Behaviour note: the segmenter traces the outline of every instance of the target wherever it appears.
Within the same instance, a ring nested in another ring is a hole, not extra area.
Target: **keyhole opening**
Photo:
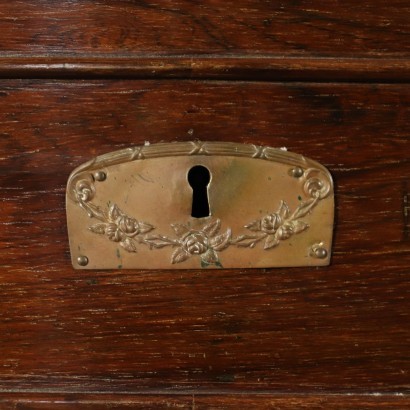
[[[196,218],[200,218],[209,216],[210,212],[208,196],[208,187],[211,177],[210,171],[205,167],[200,165],[196,165],[189,170],[188,175],[188,181],[193,191],[192,208],[191,216]]]

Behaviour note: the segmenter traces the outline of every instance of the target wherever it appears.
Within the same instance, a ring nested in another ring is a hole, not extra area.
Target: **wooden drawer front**
[[[0,385],[3,391],[30,391],[46,387],[49,393],[135,392],[166,388],[205,391],[321,393],[404,392],[408,383],[409,321],[410,211],[404,207],[410,196],[409,92],[407,86],[396,85],[224,82],[160,81],[82,81],[4,80],[0,82],[0,191],[2,207],[0,219]],[[286,269],[193,271],[73,271],[69,257],[64,200],[66,179],[73,168],[96,155],[143,142],[180,141],[193,139],[234,141],[283,147],[317,160],[329,168],[335,178],[337,209],[333,257],[331,267]],[[397,396],[397,403],[407,399]]]
[[[258,55],[275,54],[281,56],[326,57],[354,57],[373,56],[386,58],[408,56],[409,45],[405,38],[408,33],[408,3],[403,0],[392,0],[388,3],[382,0],[375,0],[361,4],[353,0],[338,2],[317,1],[314,8],[306,2],[285,3],[273,1],[256,2],[252,0],[219,1],[205,0],[198,4],[185,0],[165,0],[160,3],[152,1],[139,2],[123,0],[117,1],[109,0],[74,2],[68,0],[22,0],[18,2],[3,2],[0,6],[1,14],[8,17],[2,21],[3,40],[1,46],[2,51],[35,56],[42,53],[50,55],[57,54],[107,55],[175,55],[202,54],[237,55],[241,54]]]
[[[409,5],[407,0],[336,1],[316,0],[314,5],[307,1],[204,0],[199,3],[186,0],[139,1],[125,0],[74,1],[70,0],[23,0],[0,2],[0,16],[5,16],[0,22],[2,37],[0,45],[0,77],[26,78],[87,77],[97,76],[136,77],[210,78],[318,80],[371,81],[410,81],[408,26]]]

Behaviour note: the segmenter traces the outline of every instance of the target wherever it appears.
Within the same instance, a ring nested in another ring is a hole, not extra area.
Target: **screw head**
[[[314,256],[319,259],[325,259],[328,255],[328,253],[326,249],[322,247],[317,247],[313,249],[313,256]]]
[[[80,266],[84,266],[88,265],[89,261],[88,257],[83,255],[81,255],[77,258],[77,262]]]
[[[105,172],[101,171],[98,171],[94,173],[94,179],[97,181],[101,181],[99,182],[106,180],[107,176]]]
[[[299,178],[303,176],[304,172],[304,170],[300,167],[295,167],[290,170],[290,175],[296,178]]]

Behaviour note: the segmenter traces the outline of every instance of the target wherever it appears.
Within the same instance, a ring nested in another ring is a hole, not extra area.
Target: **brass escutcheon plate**
[[[334,214],[334,195],[332,177],[325,167],[314,161],[282,149],[226,142],[197,142],[154,143],[130,148],[97,157],[74,170],[68,180],[66,201],[69,238],[72,263],[75,269],[172,269],[284,267],[329,265],[330,260]],[[193,217],[193,189],[188,180],[188,172],[195,166],[205,167],[209,172],[209,182],[202,197],[207,203],[209,216]]]

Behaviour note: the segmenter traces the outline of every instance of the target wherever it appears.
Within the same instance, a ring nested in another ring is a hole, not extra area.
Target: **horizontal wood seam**
[[[0,389],[0,394],[6,394],[10,397],[17,394],[21,398],[35,394],[39,396],[42,395],[49,397],[63,395],[75,395],[76,397],[95,398],[115,395],[117,400],[119,396],[124,398],[128,397],[159,396],[194,396],[201,397],[205,396],[214,397],[226,396],[239,397],[260,397],[283,398],[297,397],[300,398],[317,398],[321,397],[336,398],[378,398],[383,399],[406,398],[410,398],[410,393],[398,391],[388,392],[365,392],[361,393],[353,391],[345,391],[341,392],[329,391],[323,391],[319,393],[314,391],[293,391],[289,392],[258,390],[243,390],[237,391],[233,389],[183,389],[179,390],[171,389],[149,389],[137,391],[106,390],[93,390],[87,391],[71,389],[60,389],[35,388],[31,389]]]
[[[80,78],[86,79],[99,78],[148,79],[190,79],[276,81],[349,82],[377,82],[398,83],[410,81],[410,60],[398,58],[383,59],[379,58],[311,58],[268,56],[246,56],[191,55],[169,56],[144,55],[140,56],[127,56],[51,55],[38,55],[34,56],[24,55],[2,54],[0,58],[0,78],[45,78],[49,79]]]

